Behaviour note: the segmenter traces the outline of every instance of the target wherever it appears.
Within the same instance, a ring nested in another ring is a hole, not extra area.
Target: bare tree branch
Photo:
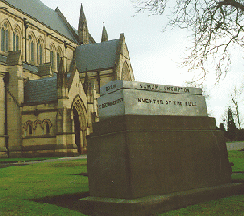
[[[193,33],[190,38],[194,43],[190,48],[189,46],[190,53],[183,62],[183,66],[187,66],[189,71],[197,70],[201,69],[203,79],[215,66],[216,78],[218,81],[229,69],[231,62],[231,55],[230,51],[232,47],[239,46],[244,48],[244,33],[243,29],[244,17],[244,0],[174,0],[131,0],[139,11],[137,12],[142,12],[149,11],[150,14],[166,15],[168,19],[168,24],[165,26],[175,27],[188,30]],[[167,13],[166,11],[171,11]]]
[[[241,100],[240,99],[241,94],[242,96],[244,86],[241,86],[241,87],[237,89],[236,85],[235,87],[232,94],[231,95],[231,101],[233,104],[235,109],[235,113],[234,111],[233,113],[237,120],[238,128],[241,129],[242,120],[241,119],[241,115],[239,107],[239,104],[243,101]]]
[[[226,0],[218,2],[217,3],[217,8],[220,7],[229,5],[235,7],[236,9],[240,9],[240,10],[244,11],[244,5],[243,5],[240,3],[234,0]]]

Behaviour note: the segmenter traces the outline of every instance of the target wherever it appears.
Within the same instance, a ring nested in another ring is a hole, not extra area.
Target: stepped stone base
[[[131,115],[124,115],[110,118],[93,125],[94,133],[88,139],[88,169],[90,196],[94,198],[128,200],[143,199],[151,196],[155,197],[159,196],[202,188],[213,187],[231,183],[231,167],[228,160],[228,155],[222,131],[216,130],[215,118],[196,116],[153,116]],[[145,208],[144,203],[140,208]]]
[[[209,187],[196,189],[164,195],[154,195],[136,199],[131,200],[121,199],[108,198],[94,197],[88,197],[81,200],[81,208],[82,213],[91,215],[92,216],[132,216],[148,216],[157,215],[157,213],[161,213],[173,210],[208,201],[222,198],[234,195],[244,194],[244,184],[238,183],[231,183],[214,187]]]

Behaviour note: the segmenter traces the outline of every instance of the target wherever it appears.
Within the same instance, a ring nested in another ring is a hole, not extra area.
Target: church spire
[[[108,34],[106,29],[104,25],[103,27],[102,36],[101,38],[101,42],[108,41]]]
[[[79,43],[80,44],[89,44],[89,34],[87,25],[87,21],[84,13],[83,6],[81,3],[80,14],[80,16],[78,29]]]

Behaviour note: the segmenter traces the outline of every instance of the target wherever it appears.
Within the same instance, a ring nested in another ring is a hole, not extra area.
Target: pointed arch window
[[[13,51],[18,51],[19,49],[19,36],[17,32],[13,32]]]
[[[7,52],[9,50],[8,45],[9,47],[9,32],[7,23],[6,23],[2,26],[1,31],[1,51]]]
[[[57,53],[57,70],[59,68],[60,62],[62,55],[62,50],[59,46]]]
[[[49,124],[46,124],[46,134],[50,134],[50,128]]]
[[[29,120],[26,122],[25,123],[23,126],[23,127],[25,131],[25,136],[28,135],[26,136],[31,136],[33,133],[33,128],[34,130],[33,126],[33,122],[30,120]]]
[[[58,70],[58,64],[57,66],[58,61],[57,61],[60,57],[61,56],[59,51],[58,50],[54,45],[55,44],[51,44],[50,47],[50,61],[52,69],[53,72],[57,72]],[[59,54],[59,58],[58,55],[58,53]]]
[[[42,44],[40,40],[38,40],[37,47],[37,55],[38,63],[39,65],[43,64],[43,49]]]
[[[54,51],[52,49],[50,52],[50,60],[52,68],[54,67]]]
[[[60,62],[60,55],[61,54],[57,53],[57,68],[59,68]]]
[[[50,46],[50,61],[52,69],[53,71],[54,69],[54,65],[55,63],[54,60],[55,62],[54,55],[55,48],[53,44]]]
[[[49,135],[51,132],[52,123],[51,122],[49,119],[44,119],[43,122],[44,130],[44,134]]]
[[[29,133],[29,135],[32,135],[32,126],[30,125],[28,125]]]
[[[32,37],[30,35],[29,38],[29,55],[30,59],[29,59],[31,63],[34,63],[34,42]]]

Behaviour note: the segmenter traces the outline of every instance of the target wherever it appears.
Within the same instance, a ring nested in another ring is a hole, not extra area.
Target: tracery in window
[[[2,51],[6,52],[9,51],[9,24],[6,22],[2,25],[1,30],[1,51]]]
[[[15,32],[13,32],[13,51],[18,51],[19,49],[19,35]]]
[[[53,44],[50,46],[50,60],[52,69],[54,72],[56,68],[55,67],[55,60],[56,60],[54,56],[55,52],[54,54],[55,50],[55,48]]]
[[[52,124],[50,120],[51,119],[47,119],[41,120],[38,119],[34,121],[34,122],[30,120],[26,121],[23,125],[24,132],[24,136],[30,136],[34,135],[35,136],[50,135],[51,133]]]
[[[29,36],[29,59],[31,63],[34,63],[35,58],[34,51],[34,40],[32,36]]]
[[[24,123],[23,127],[25,131],[25,135],[30,136],[33,134],[33,122],[30,120],[28,120],[28,121]]]
[[[52,126],[52,124],[50,120],[49,119],[45,119],[42,121],[44,128],[44,134],[49,135],[50,134],[50,130]]]
[[[19,51],[21,48],[21,44],[20,46],[21,42],[21,29],[17,24],[12,34],[13,36],[13,41],[12,39],[13,47],[13,51]]]
[[[39,65],[43,64],[43,43],[40,38],[37,43],[37,57],[38,63]]]

